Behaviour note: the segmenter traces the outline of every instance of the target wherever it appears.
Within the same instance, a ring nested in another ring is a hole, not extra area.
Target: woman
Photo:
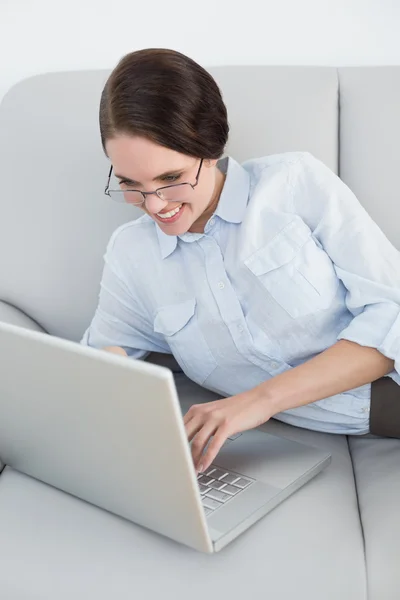
[[[200,472],[209,467],[228,435],[258,426],[272,417],[297,426],[333,433],[353,434],[380,433],[379,428],[396,437],[400,433],[400,418],[396,426],[375,400],[373,380],[390,384],[388,394],[398,392],[400,364],[400,256],[343,182],[325,166],[308,153],[289,153],[251,160],[240,166],[233,158],[221,159],[228,137],[227,112],[217,85],[208,73],[188,57],[170,50],[152,49],[131,53],[123,58],[109,77],[101,97],[100,124],[103,147],[112,164],[105,193],[141,208],[144,216],[119,228],[112,236],[106,254],[99,304],[93,320],[82,341],[89,345],[139,359],[153,351],[173,354],[188,377],[225,398],[189,409],[184,420],[196,467]],[[370,417],[371,388],[376,426]]]

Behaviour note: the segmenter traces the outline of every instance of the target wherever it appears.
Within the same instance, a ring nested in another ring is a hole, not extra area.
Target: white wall
[[[196,0],[64,0],[0,0],[0,99],[11,85],[20,79],[44,71],[89,68],[112,68],[121,56],[130,51],[144,47],[170,47],[184,52],[205,66],[220,64],[284,64],[359,65],[400,64],[400,0]]]

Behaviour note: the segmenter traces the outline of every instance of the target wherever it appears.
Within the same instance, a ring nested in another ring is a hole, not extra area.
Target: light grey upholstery
[[[400,133],[400,68],[389,67],[381,68],[340,68],[340,176],[353,190],[371,215],[396,247],[400,249],[399,173],[400,155],[399,147]]]
[[[119,224],[132,218],[133,209],[124,205],[112,204],[103,193],[109,168],[102,153],[98,129],[98,109],[99,97],[107,72],[71,73],[38,76],[17,84],[3,99],[0,112],[0,167],[4,186],[1,197],[1,210],[7,212],[7,218],[0,219],[0,255],[9,259],[0,261],[0,299],[16,306],[29,315],[50,333],[78,341],[88,323],[96,304],[102,265],[102,256],[111,233]]]
[[[400,249],[400,200],[398,180],[400,155],[399,149],[400,131],[400,68],[340,68],[340,175],[356,193],[372,216],[395,245]],[[397,600],[400,596],[400,441],[375,438],[359,439],[352,437],[350,442],[360,506],[360,513],[365,539],[366,562],[368,571],[369,600]]]
[[[307,150],[322,160],[337,173],[338,165],[338,78],[336,69],[315,67],[288,67],[237,66],[233,67],[215,67],[209,70],[219,83],[227,107],[231,129],[227,152],[240,161],[268,154],[290,151]],[[251,111],[242,109],[251,102]]]
[[[0,301],[0,321],[8,323],[36,331],[44,332],[43,328],[37,323],[27,315],[19,310],[15,307],[9,304]]]
[[[365,539],[365,548],[368,579],[369,600],[398,600],[400,596],[400,440],[379,438],[357,438],[352,436],[349,440],[354,466],[355,478],[357,486],[361,520]]]
[[[400,474],[398,441],[347,438],[305,431],[272,421],[263,427],[268,430],[331,450],[333,459],[330,467],[217,556],[203,556],[6,468],[0,476],[0,597],[9,600],[83,597],[98,598],[205,598],[206,590],[198,582],[206,576],[208,589],[235,600],[247,595],[255,599],[394,600],[400,587],[399,552],[400,514],[397,508]],[[0,203],[0,319],[77,340],[88,324],[96,305],[104,250],[110,234],[118,225],[140,214],[127,206],[113,204],[102,194],[109,166],[101,150],[97,119],[99,96],[108,71],[87,71],[41,75],[21,82],[6,95],[0,108],[0,175],[3,185]],[[230,114],[231,134],[228,152],[239,160],[286,150],[308,150],[339,172],[396,245],[400,245],[397,181],[397,142],[400,132],[400,68],[345,69],[289,67],[215,67],[211,70],[221,87]],[[216,397],[187,380],[183,374],[175,374],[183,407]],[[180,370],[169,356],[150,355],[149,359]]]

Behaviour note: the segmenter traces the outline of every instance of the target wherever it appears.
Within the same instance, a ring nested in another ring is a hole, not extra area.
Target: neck
[[[209,204],[206,209],[202,214],[193,224],[189,230],[189,232],[194,233],[204,233],[204,229],[206,224],[211,216],[215,211],[218,204],[219,200],[224,184],[226,176],[217,167],[216,182],[212,198]]]

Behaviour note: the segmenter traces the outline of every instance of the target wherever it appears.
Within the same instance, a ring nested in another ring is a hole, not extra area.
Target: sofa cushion
[[[400,230],[399,226],[400,212],[398,185],[400,122],[400,66],[378,67],[348,67],[339,69],[340,93],[340,176],[352,189],[366,209],[396,247],[400,249]]]
[[[336,172],[338,168],[338,80],[337,69],[330,67],[237,65],[233,66],[215,66],[209,69],[222,91],[224,100],[227,106],[230,125],[230,132],[227,150],[235,159],[241,162],[250,158],[283,152],[307,150],[319,158]]]
[[[353,461],[361,518],[365,542],[368,588],[368,600],[398,600],[400,592],[400,440],[368,436],[362,437],[350,436],[349,441],[351,454]]]
[[[1,321],[29,329],[40,332],[45,332],[43,328],[36,322],[27,315],[17,308],[11,305],[4,302],[0,301],[0,321]]]

